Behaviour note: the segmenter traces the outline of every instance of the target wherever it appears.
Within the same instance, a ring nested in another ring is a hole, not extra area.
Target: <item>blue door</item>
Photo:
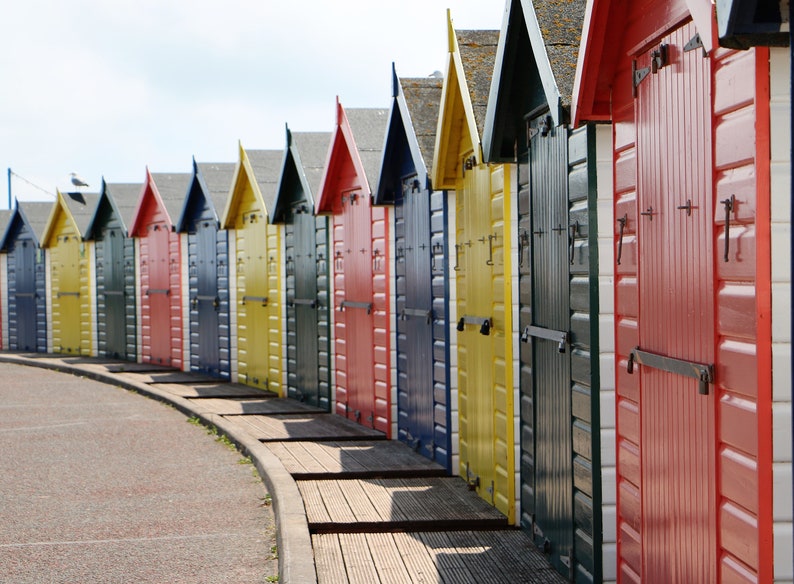
[[[217,250],[217,236],[218,230],[215,221],[200,221],[196,227],[196,254],[197,282],[196,295],[192,300],[192,307],[197,311],[198,325],[198,365],[199,371],[213,376],[220,376],[220,320],[219,316],[220,304],[218,289]]]
[[[126,308],[124,258],[124,239],[121,229],[108,229],[105,234],[103,245],[104,250],[100,267],[104,282],[104,296],[105,350],[106,356],[111,357],[126,359]]]
[[[398,265],[398,291],[404,292],[404,305],[398,309],[398,388],[399,412],[398,433],[400,439],[425,456],[434,458],[434,442],[433,327],[434,322],[432,288],[433,253],[431,248],[430,199],[429,191],[420,187],[415,175],[402,180],[402,203],[395,206],[398,224],[396,232],[404,234],[403,241],[398,246],[402,269]]]
[[[16,288],[15,293],[17,320],[17,350],[26,351],[37,351],[37,324],[36,266],[36,255],[37,251],[34,243],[28,239],[17,242],[14,248],[14,253],[16,273]]]

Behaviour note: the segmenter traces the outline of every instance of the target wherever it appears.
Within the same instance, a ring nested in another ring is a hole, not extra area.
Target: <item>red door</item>
[[[696,33],[691,22],[664,36],[637,57],[635,73],[638,183],[639,305],[638,347],[634,352],[634,374],[640,376],[640,474],[642,579],[649,582],[714,582],[716,578],[716,538],[715,389],[709,378],[715,358],[712,150],[711,131],[710,61],[699,47],[688,51],[686,46]]]
[[[342,221],[344,229],[342,253],[344,272],[344,293],[343,304],[345,328],[347,402],[346,413],[347,417],[372,428],[375,420],[374,338],[372,248],[372,221],[368,199],[358,190],[342,195]]]
[[[146,292],[150,304],[151,356],[151,362],[166,365],[171,365],[171,336],[170,325],[171,321],[170,300],[169,249],[169,232],[166,224],[155,224],[150,226],[150,230],[147,237],[148,242],[149,286]]]

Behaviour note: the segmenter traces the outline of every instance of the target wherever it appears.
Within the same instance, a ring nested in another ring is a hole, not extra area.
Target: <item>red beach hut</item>
[[[129,232],[136,239],[137,277],[139,294],[140,326],[139,341],[141,345],[139,353],[142,362],[167,365],[181,370],[185,363],[183,352],[183,320],[181,284],[181,255],[180,236],[175,229],[175,218],[178,218],[192,177],[190,173],[171,174],[151,173],[147,168],[145,181]]]
[[[615,283],[618,579],[625,582],[767,582],[791,579],[791,380],[772,371],[790,370],[790,271],[781,267],[789,264],[790,232],[787,203],[790,199],[790,57],[787,49],[757,48],[742,52],[717,47],[714,5],[708,0],[646,0],[631,2],[594,0],[588,4],[574,92],[573,122],[612,121],[613,131]]]
[[[332,214],[333,220],[332,235],[335,323],[336,412],[369,427],[375,428],[391,436],[393,396],[390,313],[390,299],[389,208],[372,206],[372,197],[379,170],[388,117],[387,109],[345,109],[337,101],[337,117],[316,205],[317,213]]]

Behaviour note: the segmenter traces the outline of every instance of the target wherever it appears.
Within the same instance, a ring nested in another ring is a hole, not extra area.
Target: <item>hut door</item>
[[[405,307],[398,316],[404,321],[405,339],[406,379],[400,379],[400,398],[405,400],[407,419],[400,422],[402,438],[423,455],[433,457],[433,322],[432,305],[430,203],[428,190],[420,187],[416,176],[402,180],[405,232],[404,254],[405,262]]]
[[[684,47],[695,35],[695,27],[689,23],[665,36],[655,46],[637,57],[637,70],[649,67],[649,72],[637,85],[636,113],[638,174],[639,302],[639,345],[633,353],[633,373],[640,376],[640,471],[642,510],[642,580],[657,582],[716,582],[716,544],[715,393],[711,384],[688,375],[714,362],[713,220],[714,206],[712,191],[710,66],[700,47],[690,51]],[[708,376],[707,366],[700,374]]]
[[[573,531],[572,438],[570,356],[571,350],[568,340],[570,326],[569,295],[570,278],[569,249],[572,242],[568,214],[568,134],[565,127],[550,128],[550,118],[543,116],[531,121],[529,127],[529,196],[530,230],[522,239],[531,246],[531,286],[522,287],[521,308],[529,308],[531,313],[529,323],[522,331],[521,340],[531,344],[531,352],[522,351],[522,367],[532,371],[521,390],[534,406],[534,419],[521,418],[524,426],[533,428],[534,443],[533,472],[522,473],[522,480],[534,494],[534,521],[531,526],[536,544],[546,552],[558,571],[568,574],[572,565]]]
[[[36,284],[35,280],[36,266],[36,248],[32,241],[25,240],[17,243],[14,250],[16,281],[15,297],[16,301],[17,333],[17,350],[28,351],[37,351],[37,343]]]
[[[344,255],[345,296],[344,300],[347,386],[348,390],[347,416],[366,426],[374,427],[374,399],[375,391],[374,368],[374,346],[372,244],[372,222],[369,202],[360,191],[345,193],[342,198],[345,250]]]
[[[496,388],[495,370],[496,339],[492,329],[495,288],[492,253],[491,194],[490,168],[479,166],[465,172],[462,191],[457,196],[458,211],[464,230],[458,234],[457,267],[462,296],[459,300],[458,317],[460,408],[461,475],[475,488],[480,496],[492,504],[496,504],[496,482],[501,467],[496,458],[495,445],[501,436],[497,435],[495,426],[496,408],[495,398]]]
[[[147,238],[149,247],[148,252],[149,287],[146,293],[148,298],[150,310],[150,342],[151,360],[155,363],[170,365],[171,359],[170,330],[171,326],[170,303],[169,252],[169,234],[166,226],[162,224],[151,225]]]
[[[217,228],[214,222],[208,221],[198,221],[197,226],[197,295],[193,304],[197,310],[198,320],[198,362],[199,370],[210,375],[218,376],[220,372],[220,337],[219,314],[220,300],[218,292],[217,253]]]
[[[58,270],[59,282],[59,287],[57,295],[58,316],[60,320],[60,351],[79,354],[81,341],[81,320],[79,244],[76,236],[65,236],[54,248],[58,255],[54,267]]]
[[[316,406],[325,405],[320,403],[318,308],[318,270],[316,242],[315,217],[311,214],[306,203],[293,207],[294,256],[288,269],[293,272],[295,287],[293,305],[296,335],[296,356],[294,368],[298,397],[307,403]]]
[[[126,358],[126,316],[125,293],[124,254],[124,239],[122,233],[119,229],[109,229],[106,233],[103,241],[104,253],[102,260],[102,264],[104,279],[104,290],[106,355],[118,358]]]

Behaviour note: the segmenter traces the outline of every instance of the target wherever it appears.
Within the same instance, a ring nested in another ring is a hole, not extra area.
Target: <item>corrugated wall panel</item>
[[[8,300],[7,253],[0,253],[0,343],[0,349],[9,349],[8,320]]]

